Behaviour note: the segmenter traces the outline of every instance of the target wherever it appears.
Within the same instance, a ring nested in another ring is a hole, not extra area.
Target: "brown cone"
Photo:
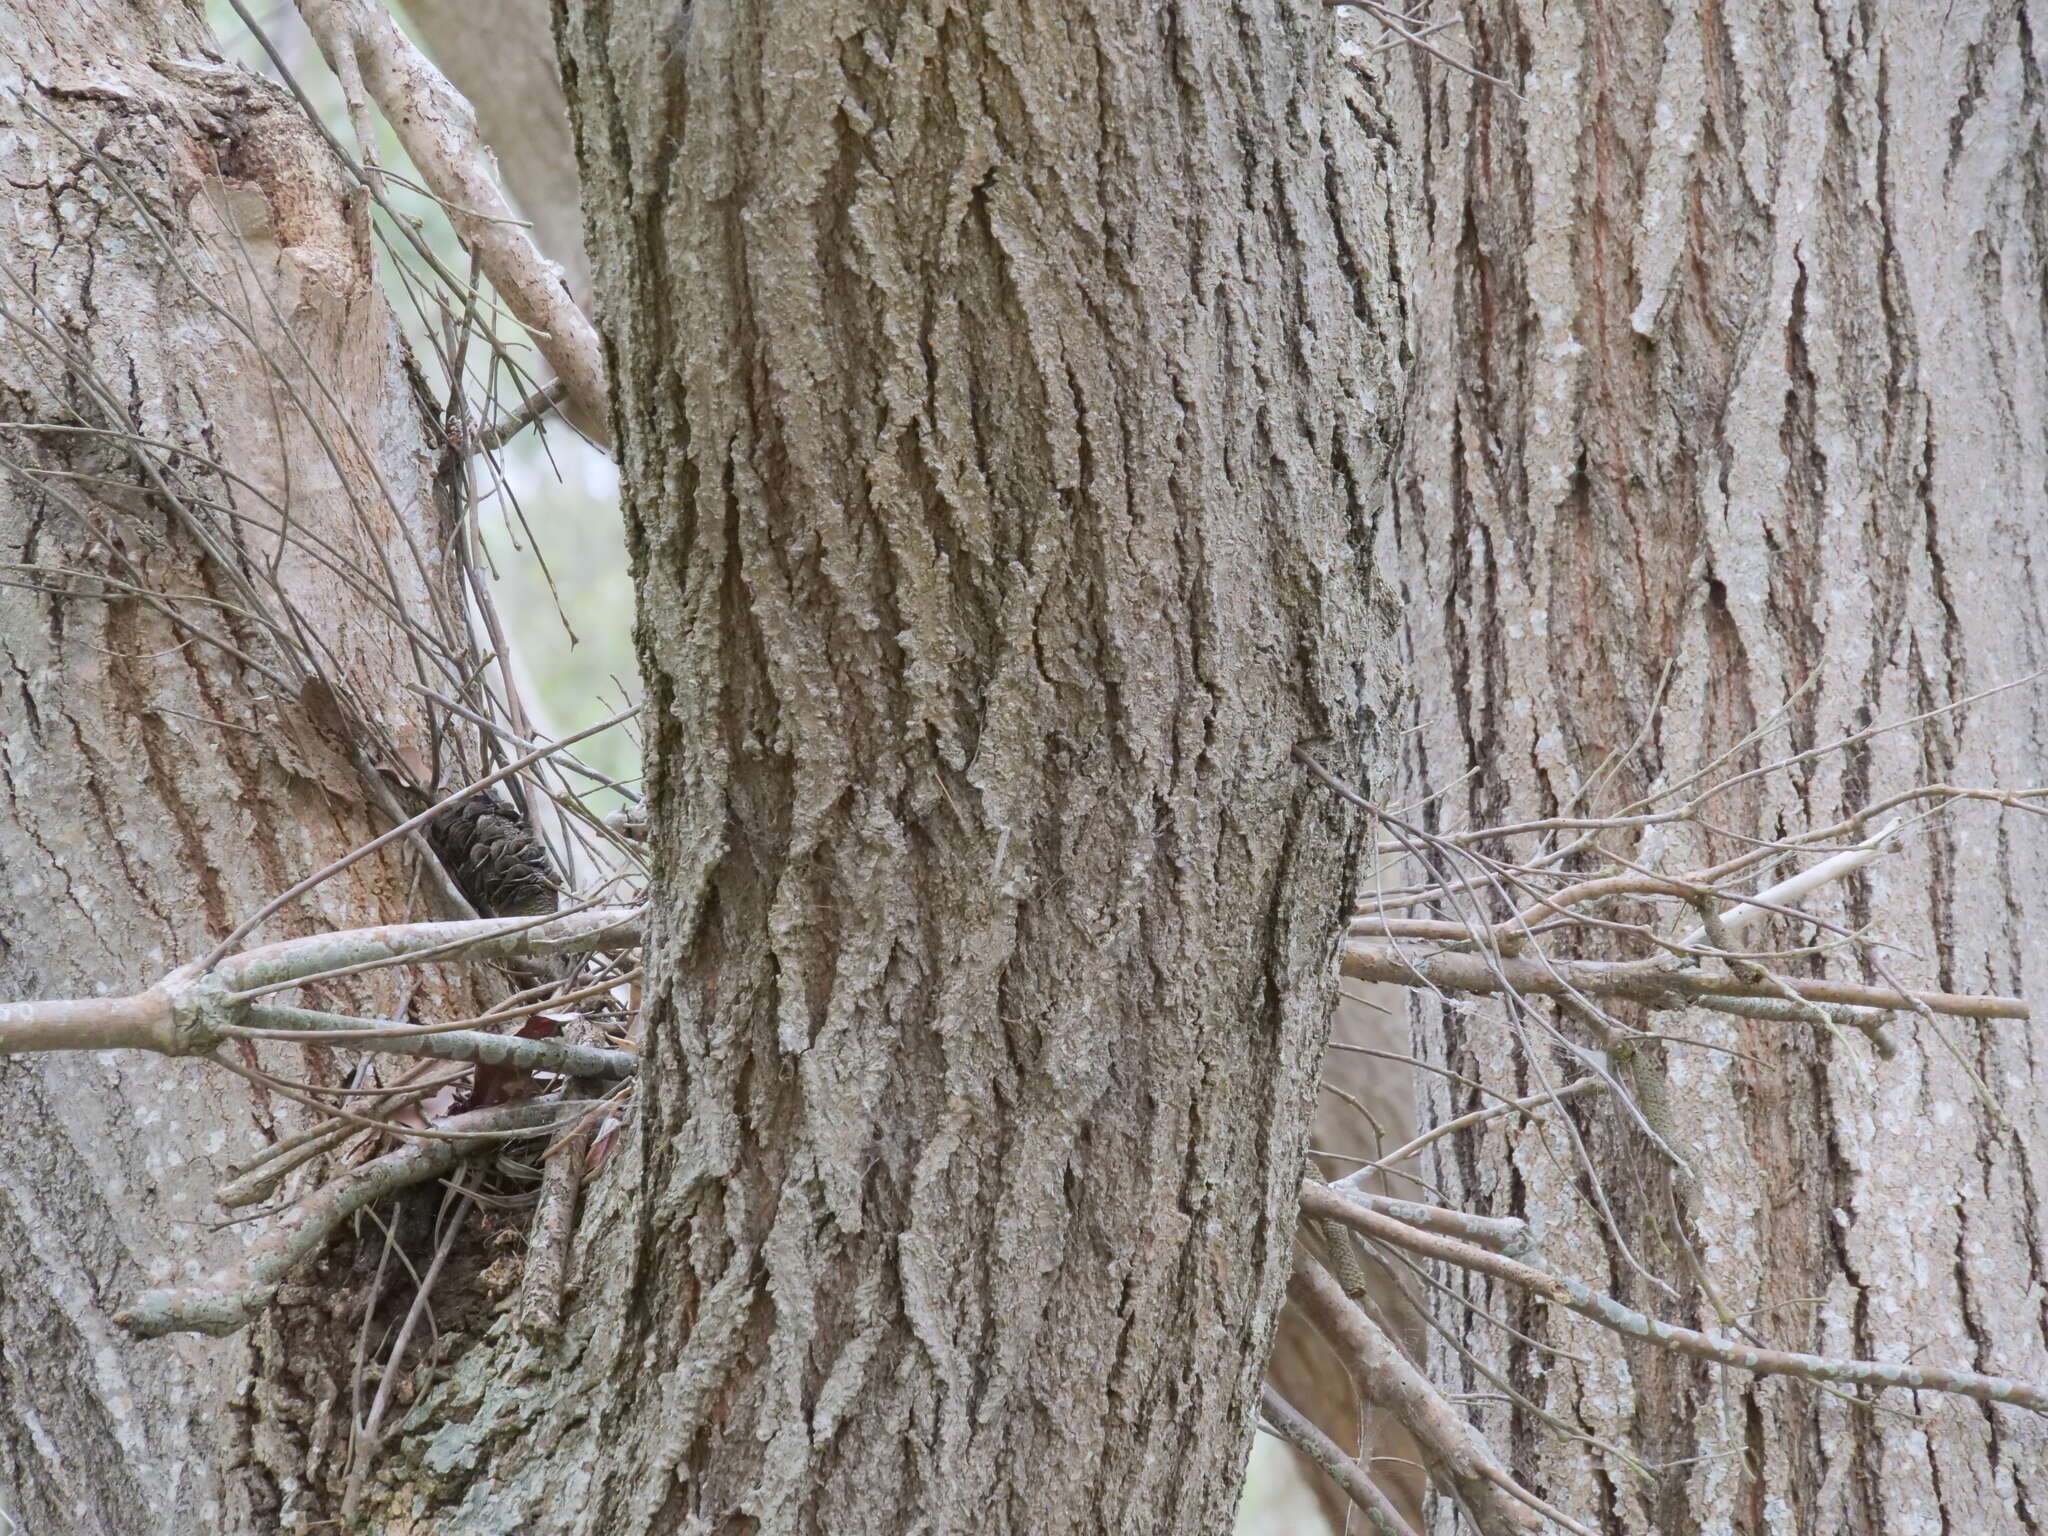
[[[513,806],[493,794],[482,791],[439,811],[424,827],[428,842],[473,907],[483,916],[536,916],[555,911],[560,881],[544,845]]]

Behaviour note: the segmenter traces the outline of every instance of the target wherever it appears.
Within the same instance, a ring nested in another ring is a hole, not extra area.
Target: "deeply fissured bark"
[[[600,1193],[563,1355],[467,1366],[417,1425],[407,1491],[436,1501],[435,1530],[681,1531],[1220,1530],[1229,1525],[1293,1229],[1292,1195],[1360,833],[1293,761],[1298,746],[1361,773],[1386,691],[1387,625],[1368,562],[1395,370],[1381,148],[1338,92],[1327,19],[1299,8],[937,8],[572,6],[561,24],[600,310],[610,350],[641,608],[657,890],[635,1142]],[[530,1365],[550,1378],[523,1400],[505,1384]]]
[[[1606,813],[1731,753],[1729,775],[2037,673],[2048,651],[2048,464],[2043,230],[2048,228],[2048,115],[2040,8],[1653,4],[1555,7],[1489,0],[1464,11],[1477,62],[1520,88],[1521,100],[1412,59],[1394,113],[1417,173],[1425,246],[1412,260],[1421,347],[1388,562],[1404,584],[1419,706],[1403,798],[1458,828],[1556,812]],[[1601,1235],[1573,1145],[1553,1127],[1477,1138],[1427,1171],[1476,1207],[1549,1225],[1551,1250],[1661,1316],[1712,1327],[1678,1238],[1689,1237],[1735,1310],[1773,1346],[2045,1377],[2038,1151],[2048,1124],[2042,1057],[2023,1024],[1902,1018],[1897,1062],[1810,1028],[1697,1014],[1657,1016],[1675,1041],[1634,1082],[1664,1104],[1698,1187],[1678,1192],[1650,1143],[1611,1102],[1573,1109],[1630,1250]],[[1636,1448],[1660,1469],[1642,1477],[1497,1400],[1477,1411],[1532,1485],[1601,1532],[2039,1531],[2048,1519],[2048,1439],[2033,1415],[1921,1397],[1865,1412],[1808,1386],[1712,1372],[1469,1282],[1473,1301],[1593,1364],[1519,1343],[1477,1315],[1446,1313],[1465,1345],[1564,1422]],[[2039,818],[1968,805],[1908,830],[1897,852],[1806,905],[1848,931],[1875,924],[1893,976],[1948,990],[2038,994],[2048,963],[2048,832]],[[1746,784],[1709,804],[1704,818],[1735,837],[1666,828],[1606,845],[1677,871],[1841,817],[1918,783],[2038,785],[2048,701],[2038,681]],[[1423,1019],[1427,1053],[1501,1093],[1536,1087],[1515,1037],[1484,1012]],[[1787,972],[1879,981],[1867,961],[1841,952],[1785,960]],[[1439,1113],[1478,1102],[1432,1076],[1426,1088]],[[1641,1281],[1633,1258],[1680,1288],[1680,1304]],[[1788,926],[1759,941],[1808,944]]]

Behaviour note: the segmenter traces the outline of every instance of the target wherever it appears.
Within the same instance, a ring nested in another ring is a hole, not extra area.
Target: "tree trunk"
[[[424,632],[449,622],[424,425],[374,275],[363,207],[346,199],[321,145],[283,94],[211,59],[188,7],[65,3],[0,7],[0,160],[10,191],[0,241],[0,999],[134,991],[199,955],[268,896],[379,830],[336,723],[367,709],[401,757],[419,748],[418,720],[395,680],[413,673],[415,653],[396,623],[308,551],[319,540],[335,562],[372,571]],[[110,1314],[155,1278],[208,1271],[240,1250],[239,1233],[214,1231],[209,1193],[226,1168],[293,1121],[294,1109],[200,1062],[131,1054],[0,1059],[0,1511],[37,1536],[273,1530],[303,1460],[288,1369],[242,1397],[247,1345],[189,1338],[138,1345],[115,1328]],[[367,864],[274,920],[269,936],[422,914],[404,866]],[[280,1050],[268,1064],[302,1076],[321,1064]],[[256,617],[251,594],[274,596],[275,631]],[[288,657],[318,656],[319,682]],[[298,534],[280,549],[280,508]]]
[[[1355,772],[1373,743],[1387,648],[1366,554],[1381,493],[1392,366],[1382,160],[1330,79],[1327,22],[1316,12],[1059,8],[979,17],[712,3],[683,14],[658,5],[573,6],[563,33],[640,596],[656,865],[646,1044],[633,1143],[597,1195],[569,1335],[551,1360],[504,1339],[469,1356],[409,1420],[406,1454],[376,1497],[388,1531],[1225,1530],[1232,1514],[1293,1231],[1292,1207],[1328,1003],[1330,937],[1354,875],[1358,833],[1293,760],[1299,746]]]
[[[1946,9],[1618,4],[1587,8],[1476,0],[1463,29],[1480,68],[1519,84],[1521,99],[1413,57],[1397,114],[1419,180],[1418,363],[1387,563],[1402,579],[1419,701],[1401,800],[1448,788],[1437,824],[1473,827],[1574,806],[1605,813],[1764,732],[1722,772],[1737,772],[2036,673],[2048,651],[2048,357],[2042,282],[2048,201],[2043,82],[2048,13],[2023,1]],[[1572,1144],[1553,1130],[1467,1141],[1428,1171],[1458,1197],[1547,1225],[1550,1254],[1672,1321],[1714,1324],[1678,1248],[1688,1235],[1731,1305],[1777,1346],[2046,1377],[2036,1154],[2048,1125],[2048,1080],[2024,1024],[1900,1019],[1898,1061],[1805,1028],[1701,1014],[1660,1016],[1675,1042],[1654,1081],[1698,1184],[1680,1189],[1631,1119],[1604,1100],[1573,1109],[1631,1252],[1685,1295],[1683,1306],[1651,1293],[1588,1209]],[[1446,1313],[1471,1348],[1555,1416],[1660,1464],[1645,1477],[1494,1402],[1477,1413],[1534,1487],[1600,1532],[2039,1531],[2048,1520],[2048,1433],[2024,1412],[1922,1397],[1863,1412],[1806,1384],[1713,1372],[1474,1285],[1473,1299],[1594,1364],[1539,1354],[1471,1314]],[[1895,975],[1947,990],[2048,993],[2048,827],[1969,805],[1907,831],[1899,851],[1810,909],[1908,946],[1887,960]],[[1829,754],[1716,800],[1707,820],[1764,839],[1822,824],[1914,784],[2038,784],[2048,698],[2036,683]],[[1503,1092],[1532,1090],[1531,1060],[1496,1021],[1422,1013],[1424,1053]],[[1739,845],[1680,831],[1608,844],[1673,871],[1703,866]],[[1788,965],[1877,980],[1840,955]],[[1474,1104],[1428,1080],[1434,1110]],[[1447,1357],[1439,1377],[1491,1390]]]

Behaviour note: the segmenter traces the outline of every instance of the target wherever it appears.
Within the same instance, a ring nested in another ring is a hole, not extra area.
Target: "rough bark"
[[[0,230],[0,684],[0,998],[128,993],[200,953],[265,897],[378,830],[334,725],[338,697],[378,709],[392,745],[417,746],[408,706],[393,690],[415,661],[395,626],[299,546],[277,549],[275,502],[345,560],[382,573],[417,623],[432,629],[441,583],[424,427],[374,275],[362,207],[346,199],[316,140],[281,93],[214,59],[186,6],[68,3],[0,6],[0,161],[9,191]],[[304,1433],[273,1415],[281,1377],[236,1395],[250,1367],[246,1345],[193,1339],[136,1344],[118,1333],[110,1314],[173,1264],[203,1274],[239,1251],[238,1231],[210,1231],[208,1194],[223,1172],[294,1113],[202,1063],[117,1054],[0,1061],[0,1510],[37,1536],[130,1536],[275,1529],[285,1487],[251,1437]],[[407,870],[383,864],[334,883],[270,931],[356,925],[418,912]],[[242,577],[283,594],[272,617],[298,621],[334,689],[294,692],[277,636],[250,618]],[[101,576],[191,598],[179,610],[240,659]],[[300,1076],[321,1066],[280,1051],[272,1063]],[[21,583],[67,587],[65,597],[31,594]],[[227,558],[201,555],[199,531]],[[133,453],[120,432],[157,445]]]
[[[462,1531],[1224,1530],[1231,1517],[1293,1234],[1292,1201],[1328,1005],[1332,924],[1351,885],[1359,835],[1291,758],[1304,745],[1357,772],[1384,706],[1386,642],[1367,557],[1386,455],[1386,233],[1348,201],[1379,169],[1331,77],[1327,21],[1297,7],[945,11],[715,4],[571,6],[563,30],[640,592],[657,885],[636,1135],[587,1217],[581,1293],[553,1359],[504,1338],[424,1403],[382,1504],[387,1529]]]
[[[1477,0],[1463,30],[1481,67],[1520,85],[1521,99],[1413,58],[1397,117],[1417,169],[1424,242],[1410,263],[1421,338],[1388,565],[1400,572],[1419,702],[1404,798],[1452,785],[1439,819],[1468,827],[1568,805],[1612,752],[1628,753],[1594,808],[1680,778],[1769,722],[1744,768],[2034,672],[2048,650],[2048,359],[2042,282],[2048,197],[2043,114],[2048,12],[2026,0],[1937,9],[1776,3],[1556,6]],[[1729,1301],[1776,1345],[2046,1377],[2038,1168],[2048,1086],[2027,1026],[1946,1020],[1947,1037],[2003,1105],[2002,1123],[1927,1021],[1901,1020],[1902,1059],[1888,1063],[1804,1027],[1666,1015],[1666,1029],[1745,1054],[1671,1046],[1656,1081],[1699,1186],[1677,1192],[1683,1222]],[[2039,1531],[2048,1520],[2048,1435],[2028,1414],[1923,1398],[1871,1414],[1796,1382],[1754,1382],[1611,1341],[1478,1285],[1474,1297],[1598,1364],[1547,1359],[1470,1316],[1447,1317],[1477,1351],[1555,1414],[1664,1465],[1644,1479],[1496,1404],[1479,1412],[1534,1486],[1601,1532]],[[1912,946],[1889,962],[1898,975],[1950,990],[2048,994],[2048,832],[2037,819],[1966,810],[1912,830],[1900,852],[1813,909]],[[1574,1108],[1633,1251],[1687,1294],[1688,1318],[1648,1291],[1586,1210],[1568,1141],[1517,1132],[1439,1159],[1433,1175],[1482,1209],[1534,1218],[1578,1271],[1680,1321],[1713,1321],[1685,1278],[1663,1163],[1611,1103]],[[1750,837],[1823,824],[1913,782],[2038,784],[2048,701],[2038,684],[1840,752],[1716,803],[1714,820]],[[1526,1091],[1531,1067],[1507,1030],[1429,1013],[1418,1026],[1427,1052],[1502,1091]],[[1736,845],[1674,839],[1660,856],[1675,870]],[[1877,980],[1837,955],[1825,973]]]

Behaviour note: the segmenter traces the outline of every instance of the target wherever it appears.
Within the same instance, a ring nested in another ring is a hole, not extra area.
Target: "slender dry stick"
[[[318,1089],[277,1077],[217,1052],[211,1059],[215,1065],[260,1086],[281,1094],[297,1104],[338,1120],[353,1122],[358,1128],[402,1139],[479,1142],[494,1139],[519,1139],[529,1134],[526,1130],[452,1132],[431,1126],[404,1125],[385,1119],[368,1118],[316,1097],[321,1093],[344,1096],[355,1093],[376,1094],[376,1089]]]
[[[247,1038],[279,1038],[333,1043],[363,1040],[403,1040],[439,1034],[478,1030],[563,1009],[577,1002],[608,995],[618,984],[638,978],[641,973],[638,967],[617,980],[607,980],[563,994],[500,1007],[472,1017],[426,1024],[355,1018],[349,1026],[338,1023],[333,1028],[317,1025],[307,1029],[261,1029],[244,1026],[233,1031]],[[259,989],[254,993],[229,994],[233,1003],[252,995],[262,995],[273,989]],[[556,979],[528,991],[546,991],[561,984]],[[342,1016],[329,1014],[329,1018],[339,1020]]]
[[[587,1115],[546,1152],[539,1197],[529,1232],[526,1262],[517,1314],[519,1330],[530,1338],[545,1338],[559,1329],[578,1198],[596,1117]],[[572,1038],[589,1045],[600,1032],[586,1019],[570,1023]],[[580,1092],[597,1085],[574,1083],[569,1091]]]
[[[1314,1219],[1338,1221],[1373,1238],[1519,1286],[1610,1329],[1692,1357],[1762,1375],[1785,1375],[1818,1382],[1844,1383],[1877,1389],[1934,1390],[2048,1413],[2048,1387],[1975,1372],[1773,1350],[1661,1322],[1591,1289],[1571,1276],[1555,1274],[1469,1244],[1395,1221],[1315,1181],[1304,1181],[1301,1197],[1302,1212]]]
[[[1470,859],[1488,873],[1488,884],[1498,899],[1507,901],[1502,874],[1512,874],[1494,862],[1431,839],[1424,833],[1393,819],[1315,762],[1309,754],[1297,748],[1295,755],[1312,775],[1342,798],[1376,816],[1419,848],[1440,850],[1447,856]],[[1599,1168],[1569,1116],[1560,1121],[1589,1179],[1586,1197],[1593,1203],[1615,1248],[1629,1267],[1654,1289],[1676,1294],[1635,1255],[1609,1202]],[[1662,1153],[1677,1165],[1684,1162],[1655,1131],[1624,1091],[1616,1096]],[[1582,1009],[1585,1018],[1603,1031],[1617,1028],[1588,998],[1566,986],[1565,994]],[[1526,1038],[1520,1039],[1535,1076],[1544,1091],[1554,1091],[1558,1085],[1551,1082],[1542,1056]],[[1603,1064],[1581,1050],[1554,1027],[1546,1026],[1555,1043],[1579,1056],[1601,1076],[1608,1077]],[[1523,1012],[1512,1009],[1509,1020],[1521,1038],[1523,1032]],[[1453,1006],[1440,987],[1428,987],[1445,1007]],[[1539,949],[1538,960],[1554,978],[1547,956]],[[1476,914],[1470,926],[1479,928]]]
[[[479,1137],[533,1132],[586,1107],[583,1103],[529,1101],[479,1110],[441,1122],[437,1139],[416,1141],[347,1172],[296,1205],[272,1233],[251,1247],[236,1264],[220,1271],[199,1285],[148,1290],[114,1320],[140,1338],[153,1338],[177,1331],[224,1335],[238,1331],[269,1305],[283,1279],[354,1213],[400,1189],[448,1174],[469,1156],[496,1143]]]
[[[1310,1256],[1298,1250],[1295,1270],[1288,1286],[1289,1298],[1332,1346],[1364,1397],[1399,1421],[1415,1439],[1440,1490],[1457,1502],[1483,1536],[1534,1536],[1543,1529],[1532,1495],[1511,1496],[1501,1483],[1512,1483],[1490,1448],[1383,1331],[1343,1291],[1336,1280]]]
[[[224,962],[213,974],[225,991],[221,1002],[233,1006],[246,1004],[268,993],[396,965],[412,965],[482,958],[528,958],[638,943],[640,908],[591,901],[564,910],[527,917],[475,919],[437,923],[396,924],[318,934],[264,946]]]
[[[456,1207],[392,1345],[369,1414],[355,1442],[351,1468],[344,1493],[342,1516],[344,1524],[351,1519],[359,1502],[366,1473],[380,1439],[379,1433],[406,1349],[421,1317],[425,1314],[434,1285],[453,1248],[469,1210],[469,1202],[462,1199],[461,1172],[451,1182],[448,1198]]]
[[[361,1323],[358,1329],[352,1360],[350,1397],[351,1405],[349,1461],[352,1466],[355,1456],[355,1441],[362,1423],[362,1396],[363,1376],[369,1348],[369,1337],[391,1257],[397,1248],[394,1229],[379,1223],[385,1241],[380,1245],[378,1262],[368,1290],[364,1297]]]
[[[1575,992],[1626,999],[1656,1006],[1712,1006],[1718,1002],[1785,1002],[1783,997],[1735,977],[1698,972],[1645,971],[1627,963],[1499,958],[1463,953],[1442,953],[1412,959],[1372,946],[1350,943],[1343,950],[1343,973],[1351,979],[1484,994],[1505,993],[1571,997]],[[1796,978],[1785,981],[1799,1001],[1898,1011],[1920,1011],[1982,1019],[2030,1019],[2030,1007],[2024,999],[1901,990],[1826,979]]]
[[[580,429],[608,443],[609,405],[598,333],[571,296],[560,269],[542,255],[497,186],[470,104],[408,39],[383,4],[364,0],[299,0],[300,12],[336,74],[356,73],[507,307],[527,329],[566,387],[566,403]]]
[[[1608,1080],[1598,1077],[1580,1078],[1554,1091],[1530,1096],[1471,1112],[1430,1128],[1395,1150],[1378,1158],[1360,1173],[1349,1176],[1343,1185],[1348,1189],[1358,1189],[1372,1173],[1412,1156],[1444,1137],[1507,1115],[1532,1112],[1544,1106],[1607,1090]]]
[[[257,1004],[245,1010],[250,1026],[226,1025],[222,1031],[232,1037],[309,1040],[316,1042],[330,1031],[354,1048],[375,1053],[413,1055],[565,1075],[603,1078],[635,1075],[639,1061],[633,1053],[581,1045],[560,1039],[495,1034],[482,1031],[422,1031],[412,1036],[396,1035],[374,1021],[300,1008]]]
[[[264,1201],[295,1169],[326,1153],[362,1131],[361,1125],[330,1115],[303,1131],[273,1144],[232,1172],[233,1176],[214,1190],[215,1203],[230,1210]],[[383,1096],[362,1107],[363,1116],[374,1119],[416,1102],[469,1076],[466,1067],[421,1081],[402,1081],[391,1085]],[[405,1075],[410,1080],[430,1064],[421,1062]]]
[[[495,453],[527,427],[532,425],[560,405],[567,397],[567,388],[558,377],[541,388],[529,394],[497,421],[477,431],[471,445],[475,452]]]
[[[1518,1218],[1491,1217],[1381,1195],[1362,1189],[1355,1181],[1375,1176],[1375,1170],[1369,1167],[1342,1180],[1330,1181],[1328,1187],[1338,1190],[1342,1196],[1380,1214],[1422,1230],[1458,1238],[1506,1255],[1515,1256],[1530,1252],[1537,1244],[1537,1236],[1528,1223]]]
[[[509,744],[522,750],[530,750],[541,744],[494,721],[484,714],[433,690],[414,684],[407,684],[412,691],[490,731]],[[638,792],[586,765],[572,754],[560,751],[556,759],[563,766],[635,803],[643,798]]]
[[[1411,1526],[1355,1460],[1281,1396],[1269,1382],[1262,1390],[1262,1412],[1276,1433],[1316,1464],[1363,1514],[1377,1536],[1416,1536]]]
[[[1407,18],[1374,0],[1324,0],[1330,8],[1351,7],[1368,14],[1399,41],[1438,60],[1448,67],[1481,83],[1496,87],[1518,101],[1522,95],[1509,82],[1488,74],[1442,51],[1428,41],[1426,33],[1415,31],[1407,22]]]
[[[1502,1399],[1562,1436],[1610,1458],[1640,1475],[1646,1471],[1642,1460],[1625,1449],[1590,1434],[1550,1412],[1481,1359],[1471,1348],[1404,1284],[1389,1259],[1461,1307],[1537,1350],[1585,1364],[1586,1358],[1544,1344],[1521,1333],[1431,1277],[1409,1255],[1390,1245],[1382,1253],[1364,1245],[1373,1260],[1380,1262],[1409,1306],[1461,1361],[1463,1365],[1496,1387]]]

